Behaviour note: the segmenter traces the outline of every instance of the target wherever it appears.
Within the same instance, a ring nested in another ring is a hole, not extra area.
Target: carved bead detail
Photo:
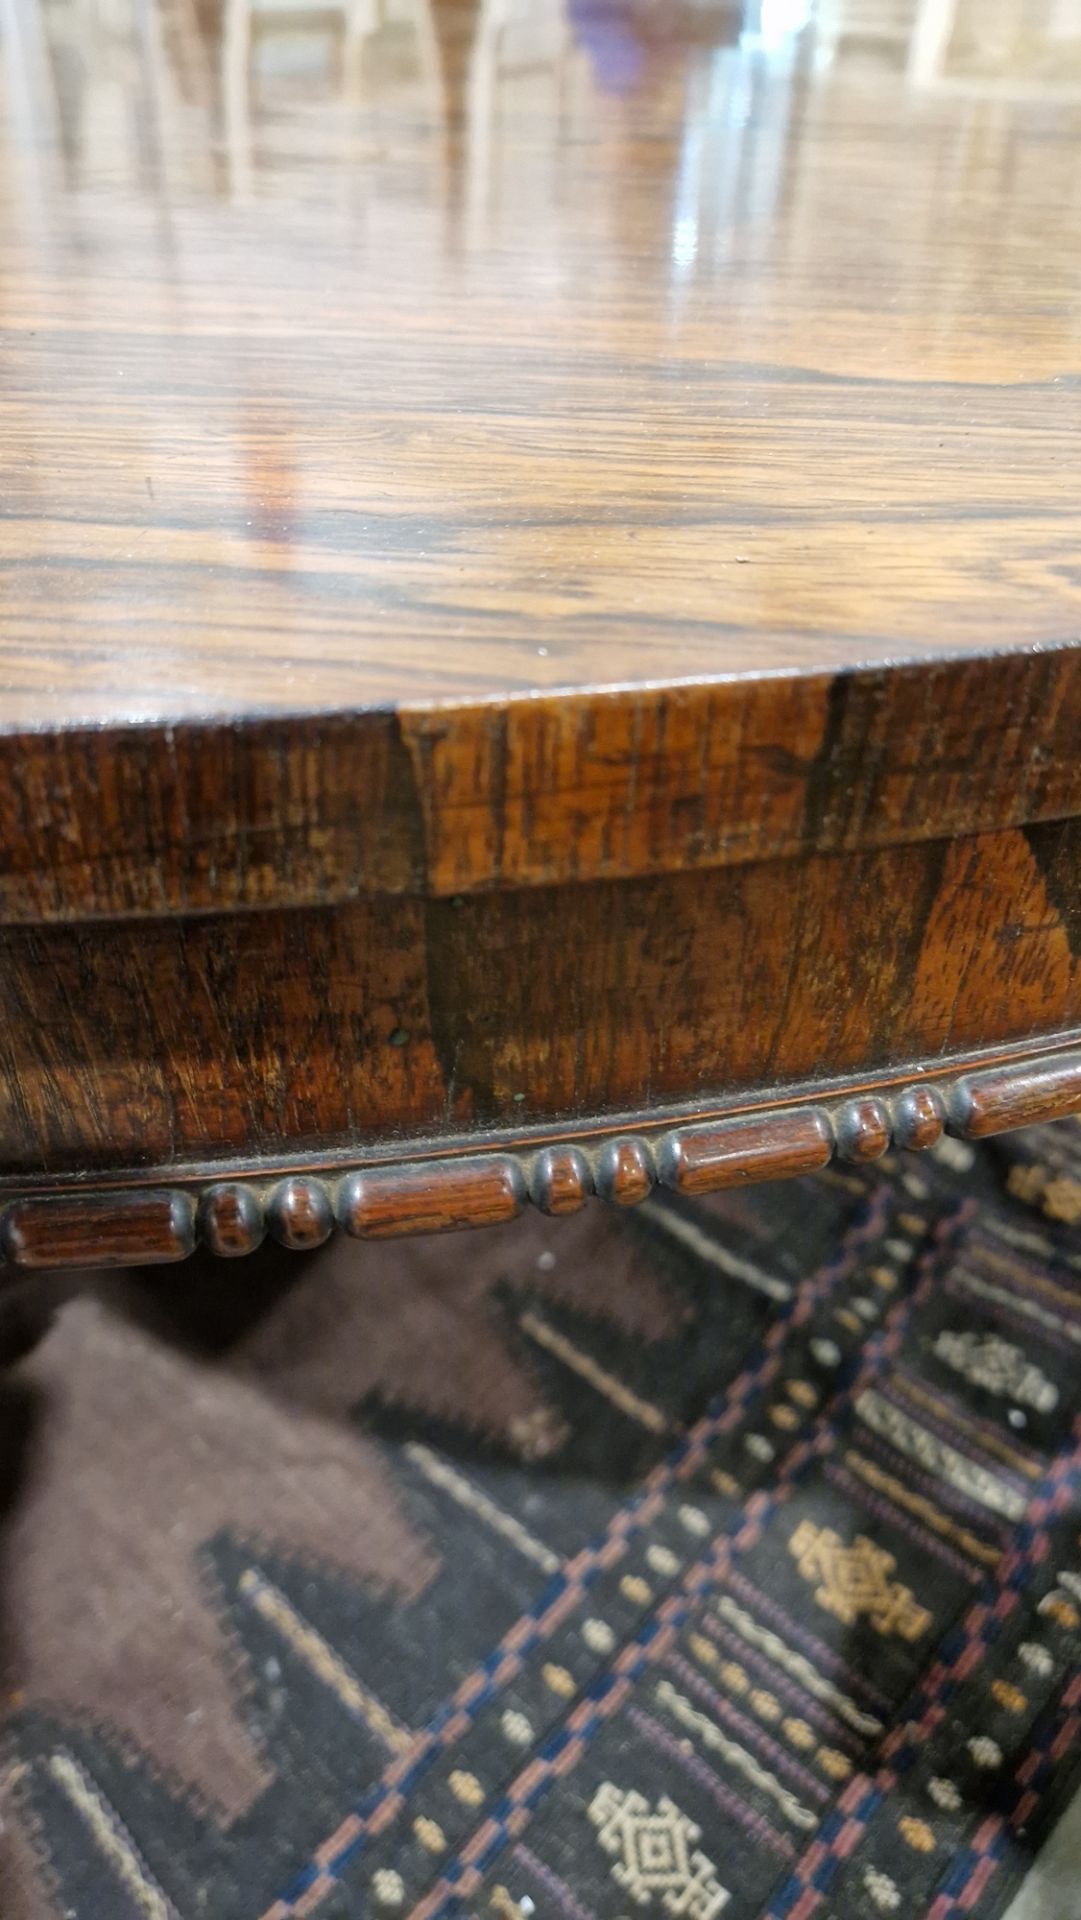
[[[943,1134],[945,1123],[945,1103],[937,1088],[926,1086],[907,1089],[898,1097],[894,1107],[894,1136],[898,1146],[910,1150],[924,1150],[935,1144]]]
[[[597,1160],[595,1180],[597,1194],[606,1201],[622,1206],[638,1204],[647,1197],[655,1184],[656,1176],[651,1150],[645,1141],[638,1139],[622,1139],[609,1142],[601,1151]]]
[[[658,1165],[663,1183],[689,1195],[814,1171],[828,1163],[833,1152],[833,1138],[828,1115],[820,1108],[795,1108],[673,1131],[659,1144]]]
[[[959,1080],[953,1089],[949,1107],[950,1130],[977,1139],[1017,1127],[1050,1121],[1081,1110],[1081,1054],[1072,1052],[1052,1061],[1037,1061],[972,1074]]]
[[[307,1250],[319,1246],[329,1237],[334,1225],[334,1213],[327,1193],[321,1182],[308,1176],[294,1176],[280,1183],[271,1195],[268,1207],[269,1226],[274,1237],[287,1247],[296,1250]]]
[[[187,1193],[174,1191],[148,1192],[102,1195],[90,1194],[30,1197],[14,1203],[3,1216],[2,1252],[13,1267],[51,1270],[70,1268],[159,1264],[186,1259],[196,1245],[192,1202]]]
[[[870,1097],[849,1102],[840,1110],[835,1122],[837,1149],[842,1158],[856,1162],[866,1162],[878,1159],[887,1151],[891,1140],[889,1115],[883,1101]]]
[[[234,1182],[223,1182],[210,1188],[204,1196],[199,1211],[199,1225],[201,1237],[212,1252],[221,1257],[238,1257],[254,1251],[265,1238],[266,1226],[263,1209],[257,1196],[251,1188]]]
[[[521,1209],[527,1195],[520,1165],[508,1154],[476,1156],[470,1159],[423,1162],[414,1166],[374,1168],[353,1174],[342,1184],[338,1213],[347,1231],[358,1236],[380,1238],[411,1232],[434,1232],[499,1223],[513,1218]]]
[[[592,1192],[592,1180],[585,1157],[578,1148],[548,1148],[541,1152],[534,1163],[529,1192],[536,1206],[549,1215],[558,1216],[579,1210]]]
[[[645,1199],[658,1179],[688,1197],[761,1180],[806,1174],[826,1165],[834,1151],[853,1162],[873,1161],[891,1144],[913,1150],[933,1146],[947,1126],[972,1138],[1081,1110],[1081,1052],[1063,1052],[910,1086],[889,1098],[866,1094],[819,1104],[775,1107],[667,1124],[650,1137],[594,1134],[587,1149],[572,1141],[538,1148],[458,1150],[400,1163],[383,1162],[320,1177],[299,1171],[280,1180],[264,1205],[259,1166],[233,1177],[190,1186],[181,1174],[172,1190],[7,1192],[0,1201],[0,1256],[10,1270],[141,1264],[185,1259],[200,1240],[216,1255],[231,1257],[254,1251],[268,1229],[284,1246],[302,1251],[322,1245],[338,1221],[349,1233],[370,1239],[511,1221],[528,1200],[550,1215],[574,1212],[595,1190],[602,1199],[623,1207]]]

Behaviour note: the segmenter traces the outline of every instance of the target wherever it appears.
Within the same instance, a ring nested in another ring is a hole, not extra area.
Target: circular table
[[[446,0],[321,9],[158,0],[121,47],[92,10],[11,0],[0,91],[0,918],[0,1244],[9,1271],[247,1253],[268,1233],[291,1246],[502,1221],[529,1203],[551,1212],[643,1200],[658,1181],[688,1194],[1054,1117],[1081,1105],[1081,64],[1036,32],[988,53],[974,8],[892,8],[872,33],[846,30],[846,9]]]

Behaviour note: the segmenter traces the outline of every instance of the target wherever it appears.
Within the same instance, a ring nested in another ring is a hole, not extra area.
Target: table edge
[[[0,1282],[36,1270],[155,1264],[188,1259],[201,1245],[223,1258],[251,1253],[268,1234],[295,1251],[319,1247],[336,1228],[365,1240],[502,1223],[514,1219],[528,1204],[553,1217],[578,1211],[593,1195],[619,1207],[639,1204],[659,1189],[687,1197],[819,1171],[834,1160],[865,1165],[892,1149],[928,1150],[948,1134],[971,1141],[1081,1113],[1081,1032],[1071,1032],[1028,1046],[832,1084],[812,1083],[700,1108],[626,1118],[597,1118],[515,1135],[503,1129],[456,1141],[420,1142],[323,1157],[306,1155],[65,1179],[6,1182],[0,1188]]]
[[[623,879],[825,853],[857,852],[1081,816],[1081,642],[1058,646],[933,656],[896,665],[773,673],[451,702],[120,727],[0,732],[0,924],[46,924],[343,904],[369,896],[408,893],[436,899],[500,889]]]

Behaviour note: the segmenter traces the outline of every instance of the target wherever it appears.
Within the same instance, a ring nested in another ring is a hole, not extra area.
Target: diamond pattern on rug
[[[98,1278],[0,1388],[6,1471],[0,1509],[0,1653],[6,1673],[3,1920],[289,1920],[293,1915],[625,1920],[636,1909],[697,1920],[837,1920],[1001,1914],[1081,1771],[1081,1266],[1060,1183],[1081,1178],[1081,1130],[1067,1125],[976,1152],[950,1141],[943,1153],[690,1204],[665,1197],[626,1217],[595,1212],[405,1248],[334,1246],[307,1261],[268,1252],[245,1266]]]

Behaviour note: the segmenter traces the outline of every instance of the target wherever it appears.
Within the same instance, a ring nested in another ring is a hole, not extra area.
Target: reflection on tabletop
[[[900,655],[928,645],[1055,641],[1077,630],[1076,570],[1055,558],[1076,503],[1065,487],[1081,329],[1081,0],[271,0],[0,0],[0,323],[5,339],[4,394],[19,455],[7,464],[0,564],[10,567],[0,662],[5,697],[47,677],[69,719],[220,712],[236,652],[259,701],[343,704],[442,694],[464,634],[497,641],[477,685],[535,689],[801,664]],[[941,527],[936,569],[927,568],[927,521]]]
[[[0,0],[0,168],[58,165],[68,187],[121,186],[160,196],[297,192],[313,167],[331,193],[357,193],[358,162],[387,157],[381,143],[395,141],[400,187],[444,188],[443,220],[460,207],[469,233],[503,211],[519,219],[558,189],[559,152],[568,157],[567,122],[589,126],[600,100],[635,102],[647,84],[681,92],[684,139],[674,163],[672,259],[675,276],[685,272],[725,210],[704,193],[743,193],[760,206],[776,198],[784,176],[789,135],[811,96],[828,103],[832,85],[858,85],[878,68],[903,73],[912,88],[961,92],[993,108],[1037,90],[1081,97],[1081,0],[793,0],[496,0],[93,0]],[[515,157],[514,132],[520,115],[550,132],[549,169],[531,167],[528,193]]]

